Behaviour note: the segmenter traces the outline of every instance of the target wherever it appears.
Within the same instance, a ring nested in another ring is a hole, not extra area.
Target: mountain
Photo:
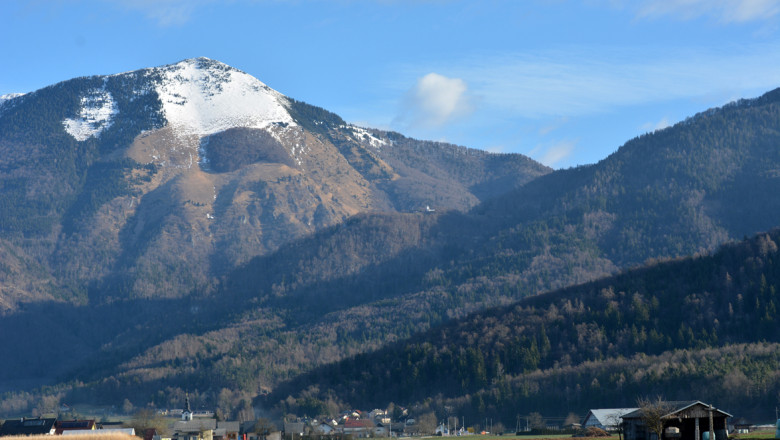
[[[390,402],[434,411],[440,416],[448,412],[476,420],[489,416],[508,424],[518,415],[538,411],[547,415],[584,414],[590,407],[630,406],[638,397],[657,394],[672,400],[699,398],[732,409],[737,417],[770,418],[780,389],[780,328],[777,324],[780,277],[780,229],[725,246],[710,256],[692,257],[657,263],[592,282],[528,298],[511,305],[479,312],[379,349],[316,369],[279,386],[265,400],[280,407],[282,413],[297,413],[302,405],[324,408],[326,401],[339,402],[346,407],[384,407]]]
[[[364,212],[412,212],[432,208],[440,210],[467,210],[485,199],[510,190],[551,170],[521,155],[497,155],[441,143],[414,141],[398,134],[365,129],[348,124],[335,114],[281,95],[250,75],[216,61],[198,57],[170,65],[114,75],[76,78],[34,92],[5,98],[0,106],[0,244],[5,253],[0,307],[11,311],[23,303],[54,300],[83,304],[127,298],[177,297],[212,292],[216,279],[255,256],[267,254],[285,243]]]
[[[661,255],[678,256],[710,251],[726,240],[740,239],[776,226],[779,203],[774,195],[780,187],[779,169],[780,153],[776,147],[780,139],[779,108],[780,93],[780,88],[755,99],[743,100],[698,114],[674,126],[633,139],[598,164],[569,170],[542,178],[503,199],[499,198],[479,208],[483,213],[490,209],[492,216],[503,215],[511,222],[543,219],[547,222],[582,224],[591,229],[588,233],[607,258],[621,266],[640,264],[646,259]]]
[[[6,309],[0,321],[8,352],[16,353],[0,365],[0,388],[17,391],[0,401],[0,412],[19,412],[40,402],[43,395],[110,405],[129,399],[136,405],[176,406],[187,392],[202,405],[219,406],[226,413],[299,374],[400,341],[445,322],[551,290],[589,282],[646,263],[715,251],[718,245],[777,226],[780,210],[776,202],[779,91],[705,112],[673,127],[633,139],[598,164],[553,172],[519,155],[495,155],[444,144],[411,140],[399,134],[352,127],[330,112],[284,97],[242,76],[241,72],[210,60],[201,59],[114,76],[77,79],[6,101],[0,108],[2,193],[2,290]],[[261,94],[262,112],[214,117],[222,95],[238,88]],[[55,386],[32,393],[20,392],[45,384]],[[87,133],[98,130],[81,141],[68,132]],[[476,357],[462,367],[480,367]],[[206,94],[189,98],[193,88]]]
[[[774,226],[780,212],[771,200],[777,183],[772,176],[780,161],[766,146],[776,142],[778,101],[771,94],[702,113],[671,128],[631,140],[599,164],[548,173],[509,193],[492,198],[465,213],[365,215],[284,246],[271,255],[255,258],[226,277],[222,285],[239,315],[230,322],[208,330],[195,337],[178,335],[97,376],[119,374],[143,384],[145,377],[161,375],[183,387],[206,388],[214,384],[228,388],[273,389],[280,380],[351,355],[368,352],[483,308],[511,303],[526,296],[594,280],[629,268],[693,254],[706,255],[719,245]],[[743,200],[735,208],[762,214],[743,218],[726,208],[742,193]],[[171,345],[190,346],[187,356],[171,355]],[[174,365],[183,365],[194,373],[180,375]],[[717,157],[739,158],[735,163],[725,163]],[[744,197],[744,187],[754,188],[750,197]],[[209,350],[198,348],[209,344],[221,348]],[[309,385],[317,389],[319,381],[315,377]],[[191,353],[198,353],[200,361],[193,361]]]

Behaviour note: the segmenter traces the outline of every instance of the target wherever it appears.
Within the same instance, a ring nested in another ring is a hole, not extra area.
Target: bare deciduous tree
[[[528,417],[528,423],[531,429],[535,429],[540,430],[546,428],[546,424],[543,417],[541,413],[537,412],[532,412]]]
[[[657,440],[661,440],[664,428],[665,416],[669,414],[673,409],[671,404],[663,399],[660,395],[655,398],[637,398],[637,405],[641,411],[641,419],[649,431],[656,434]]]
[[[623,426],[622,413],[618,412],[613,412],[607,416],[606,421],[607,425],[606,427],[610,430],[617,432],[618,436],[619,436],[619,440],[622,440],[622,436],[624,428]]]
[[[431,435],[435,433],[437,426],[437,418],[434,412],[429,412],[421,415],[417,418],[417,422],[420,432],[424,434]]]
[[[564,422],[564,425],[568,426],[572,425],[577,424],[580,422],[580,416],[575,413],[571,412],[567,415],[567,416]]]
[[[169,426],[168,421],[154,410],[150,408],[144,408],[136,411],[131,419],[124,423],[126,427],[134,428],[136,435],[143,436],[147,429],[153,428],[161,435],[166,435],[169,431]]]

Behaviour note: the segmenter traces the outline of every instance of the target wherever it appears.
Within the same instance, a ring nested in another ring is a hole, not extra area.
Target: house
[[[240,423],[237,421],[218,421],[216,428],[213,435],[214,440],[238,440],[239,436],[240,428]]]
[[[357,438],[365,437],[369,437],[374,432],[375,428],[373,421],[366,419],[348,419],[344,424],[342,428],[342,433],[346,435],[351,435]]]
[[[241,440],[281,440],[281,431],[277,431],[275,427],[267,423],[267,421],[251,420],[253,421],[247,421],[240,424],[240,431],[239,435]]]
[[[313,427],[313,431],[316,433],[324,435],[330,435],[334,433],[335,433],[336,429],[330,424],[325,422],[322,422]]]
[[[203,419],[187,420],[182,420],[174,423],[173,430],[172,440],[214,440],[214,432],[217,427],[217,423],[215,419]]]
[[[407,436],[411,436],[418,435],[420,431],[415,419],[410,418],[406,420],[403,429],[403,435]]]
[[[135,432],[134,428],[108,428],[110,429],[80,430],[76,429],[72,430],[67,430],[62,433],[63,436],[84,435],[96,435],[115,434],[115,433],[128,435],[129,436],[135,436]]]
[[[124,422],[118,421],[111,421],[107,422],[103,421],[105,422],[99,422],[97,425],[96,429],[99,430],[103,430],[104,433],[107,430],[120,429],[124,427]]]
[[[6,420],[0,428],[0,436],[21,436],[44,435],[54,435],[56,418],[33,418],[29,419],[25,418],[15,419]]]
[[[241,423],[240,428],[240,436],[242,440],[263,440],[264,436],[267,435],[270,430],[268,427],[260,423],[256,420],[249,420]]]
[[[435,435],[440,436],[449,436],[450,434],[448,427],[444,424],[443,423],[438,425],[435,431]]]
[[[285,421],[284,420],[283,431],[286,434],[296,434],[303,435],[305,431],[305,422],[300,420],[291,422]]]
[[[202,418],[196,418],[192,420],[183,420],[175,422],[173,426],[173,431],[172,440],[239,440],[240,427],[240,423],[236,421],[218,421],[214,419]]]
[[[376,424],[373,432],[375,437],[390,437],[392,432],[392,425],[388,423],[386,424],[381,422]]]
[[[621,416],[638,410],[638,408],[613,408],[611,409],[593,409],[589,411],[582,423],[582,428],[586,429],[591,427],[595,427],[607,431],[614,431],[618,430],[622,422]]]
[[[89,420],[70,420],[56,421],[54,427],[55,425],[55,435],[62,435],[65,431],[69,431],[76,430],[83,431],[96,430],[96,424],[94,418]]]
[[[158,432],[156,428],[147,428],[144,432],[144,440],[161,440],[161,437]]]
[[[709,440],[709,431],[712,429],[715,440],[728,440],[727,429],[727,420],[732,415],[699,401],[684,401],[680,402],[666,402],[670,409],[662,417],[664,430],[661,439],[647,427],[643,418],[642,408],[622,416],[624,440]],[[709,421],[712,420],[712,427]]]

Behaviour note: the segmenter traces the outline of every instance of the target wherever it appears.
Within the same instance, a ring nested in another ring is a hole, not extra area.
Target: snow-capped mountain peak
[[[160,99],[161,116],[177,134],[186,135],[206,136],[237,127],[265,129],[275,125],[290,126],[296,125],[285,106],[287,98],[250,75],[218,61],[201,57],[184,60],[174,64],[103,77],[103,85],[82,92],[80,108],[74,117],[64,119],[62,123],[67,133],[80,141],[100,136],[103,131],[111,126],[122,110],[116,103],[104,84],[112,77],[134,76],[147,79],[145,84],[131,93],[142,95],[154,90]]]
[[[285,97],[250,75],[220,62],[201,57],[185,60],[178,63],[153,69],[160,75],[161,80],[155,87],[160,98],[165,118],[174,129],[185,134],[205,136],[236,127],[263,128],[279,123],[294,125],[294,121],[283,104]]]

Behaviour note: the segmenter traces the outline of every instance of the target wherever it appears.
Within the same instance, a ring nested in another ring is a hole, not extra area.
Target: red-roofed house
[[[95,420],[91,419],[92,420],[68,420],[56,421],[54,426],[56,435],[62,435],[64,431],[82,430],[95,430],[96,428]]]
[[[368,437],[374,432],[375,426],[372,420],[366,419],[347,419],[342,427],[342,431],[344,435],[350,434],[356,437],[363,438]]]

